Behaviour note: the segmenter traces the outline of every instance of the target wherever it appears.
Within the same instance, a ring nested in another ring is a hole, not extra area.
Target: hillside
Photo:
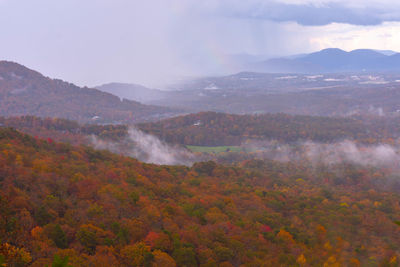
[[[180,112],[175,109],[144,105],[134,101],[126,100],[120,100],[117,96],[94,89],[85,88],[81,88],[69,83],[59,80],[55,80],[45,77],[41,74],[16,63],[4,61],[0,61],[0,116],[8,116],[31,115],[42,117],[53,117],[64,118],[83,122],[114,123],[132,123],[140,121],[147,121],[172,116]]]
[[[96,151],[87,147],[76,147],[33,138],[10,129],[0,127],[0,260],[12,266],[42,266],[67,262],[73,266],[239,266],[303,266],[321,266],[326,263],[350,266],[388,264],[397,265],[400,237],[398,196],[399,185],[397,180],[390,179],[393,170],[364,168],[354,165],[319,166],[319,172],[305,162],[281,163],[270,161],[248,161],[232,166],[219,165],[212,162],[198,163],[191,167],[149,165],[104,151]]]
[[[138,127],[145,132],[155,135],[168,142],[189,145],[211,146],[232,145],[240,145],[244,143],[248,140],[275,140],[287,143],[292,143],[301,141],[330,142],[340,141],[345,139],[354,140],[363,143],[390,142],[400,137],[399,118],[360,117],[344,118],[306,116],[282,114],[238,115],[210,112],[201,112],[201,113],[186,115],[151,123],[139,124]]]
[[[109,141],[119,141],[125,138],[128,133],[128,125],[101,125],[92,123],[88,124],[81,124],[77,122],[65,119],[53,118],[42,118],[31,116],[22,116],[20,117],[0,117],[0,126],[5,127],[13,128],[33,136],[44,139],[49,139],[59,142],[68,143],[74,145],[91,145],[89,136],[95,136],[98,138]]]
[[[330,117],[305,116],[282,114],[239,115],[209,112],[202,112],[163,120],[156,122],[135,124],[138,129],[155,136],[169,143],[184,145],[216,146],[231,145],[239,145],[249,140],[274,140],[285,143],[296,143],[304,141],[312,141],[322,143],[331,143],[346,140],[353,140],[362,144],[394,143],[400,135],[400,118],[368,116],[356,116],[347,118]],[[30,135],[45,139],[50,138],[58,142],[69,143],[75,145],[91,145],[87,137],[94,136],[109,142],[120,142],[129,136],[129,125],[118,125],[80,124],[71,120],[52,118],[41,118],[30,116],[0,118],[0,127],[11,127]]]

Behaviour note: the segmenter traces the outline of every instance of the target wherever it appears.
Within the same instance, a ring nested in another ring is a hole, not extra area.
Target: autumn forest
[[[363,164],[343,161],[334,163],[312,162],[304,155],[293,161],[282,161],[256,157],[246,152],[225,152],[189,166],[173,166],[144,163],[123,154],[94,149],[88,140],[88,136],[96,136],[102,140],[117,141],[127,135],[127,126],[82,125],[68,120],[29,117],[1,118],[0,139],[0,261],[7,266],[397,266],[400,240],[400,167],[396,164],[385,165]],[[223,114],[206,113],[150,124],[137,126],[167,141],[185,144],[192,140],[179,137],[198,123],[200,138],[191,134],[194,144],[212,145],[218,135],[202,135],[210,121],[217,122],[213,131],[220,131],[224,143],[235,144],[250,134],[277,139],[290,143],[305,138],[328,142],[345,138],[358,142],[377,143],[379,139],[394,143],[396,125],[386,123],[388,131],[363,124],[361,119],[329,119],[326,127],[323,118],[270,115],[254,117],[254,128],[250,127],[252,120]],[[311,136],[313,125],[318,125],[321,133],[327,132],[325,140]],[[282,124],[286,125],[285,135],[273,134],[281,131]],[[225,119],[231,121],[231,129],[224,123]],[[299,130],[299,121],[304,125],[311,125]],[[259,120],[269,120],[262,125]]]

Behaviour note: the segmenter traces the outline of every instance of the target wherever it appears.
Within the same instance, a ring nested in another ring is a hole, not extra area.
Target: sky
[[[336,47],[348,51],[360,48],[367,48],[400,51],[400,1],[394,0],[190,0],[0,0],[0,59],[14,61],[36,70],[47,76],[91,87],[110,82],[140,83],[149,86],[156,87],[182,77],[230,73],[236,70],[229,55],[260,55],[267,58],[312,52],[331,47]]]

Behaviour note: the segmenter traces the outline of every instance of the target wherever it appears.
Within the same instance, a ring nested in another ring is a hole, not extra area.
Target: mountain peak
[[[343,53],[347,53],[347,52],[341,49],[337,48],[325,48],[327,49],[323,49],[317,52],[314,53],[331,53],[333,52],[338,53],[336,52]]]

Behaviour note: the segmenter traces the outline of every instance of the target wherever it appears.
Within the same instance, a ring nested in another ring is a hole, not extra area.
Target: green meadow
[[[217,146],[213,147],[207,146],[195,146],[187,145],[186,147],[193,152],[209,153],[213,153],[232,152],[238,152],[242,151],[242,148],[238,146]]]

